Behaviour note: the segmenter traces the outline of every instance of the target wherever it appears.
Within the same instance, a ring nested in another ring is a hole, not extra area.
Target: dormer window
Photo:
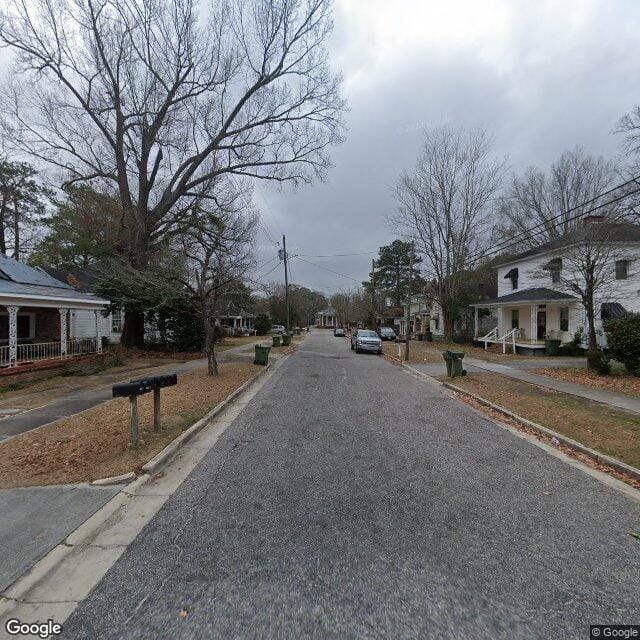
[[[618,260],[615,264],[615,268],[616,280],[624,280],[628,279],[628,266],[629,260]]]
[[[503,277],[506,279],[511,280],[512,287],[513,291],[518,289],[518,270],[517,268],[513,268]]]
[[[562,259],[560,258],[554,258],[542,267],[550,272],[551,278],[552,283],[561,283]]]

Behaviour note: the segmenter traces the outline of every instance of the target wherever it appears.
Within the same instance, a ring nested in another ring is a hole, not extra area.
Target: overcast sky
[[[402,169],[415,164],[422,128],[445,124],[486,127],[496,138],[495,154],[508,157],[514,171],[533,164],[546,167],[564,150],[580,144],[591,153],[612,157],[618,153],[619,137],[611,134],[618,118],[640,100],[640,3],[636,0],[481,0],[336,0],[335,31],[330,46],[333,64],[343,72],[349,107],[347,141],[333,152],[334,166],[326,183],[281,191],[260,184],[255,200],[263,215],[258,237],[260,265],[271,259],[276,250],[272,243],[286,233],[289,253],[304,256],[374,251],[396,237],[385,218],[395,205],[389,189]],[[293,281],[329,293],[356,286],[356,282],[292,258]],[[360,281],[366,278],[373,254],[359,256],[306,259]],[[267,280],[282,279],[281,267],[268,274],[275,261],[257,272]]]

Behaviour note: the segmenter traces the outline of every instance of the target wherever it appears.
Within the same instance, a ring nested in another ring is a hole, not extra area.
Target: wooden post
[[[153,392],[154,408],[154,423],[153,427],[155,432],[159,432],[161,430],[160,421],[160,388],[154,388]]]
[[[138,413],[137,396],[130,396],[130,416],[131,440],[133,448],[137,448],[139,441],[139,424]]]

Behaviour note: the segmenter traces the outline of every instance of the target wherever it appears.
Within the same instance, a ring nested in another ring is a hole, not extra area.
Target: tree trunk
[[[133,347],[140,348],[144,347],[144,313],[137,309],[125,309],[125,315],[121,338],[121,344],[126,347]]]
[[[207,358],[207,371],[209,376],[218,376],[219,372],[218,365],[215,353],[215,335],[213,321],[205,315],[203,319],[203,327],[205,335],[205,346],[204,350]]]
[[[452,343],[454,336],[454,324],[453,315],[448,309],[442,308],[443,321],[444,341],[446,343]]]
[[[15,196],[13,201],[14,207],[14,217],[13,221],[14,241],[14,253],[13,258],[18,261],[20,257],[20,242],[19,223],[19,219],[18,202]]]

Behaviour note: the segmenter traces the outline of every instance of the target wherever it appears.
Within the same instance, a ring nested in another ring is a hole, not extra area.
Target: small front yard
[[[153,404],[152,393],[139,397],[140,433],[141,443],[137,451],[130,448],[129,400],[125,398],[114,399],[68,418],[39,428],[0,444],[0,488],[84,482],[138,470],[171,441],[259,371],[261,367],[251,364],[220,364],[221,375],[216,378],[208,377],[204,368],[178,377],[178,386],[163,389],[161,397],[162,431],[155,434],[152,429]]]
[[[640,377],[636,377],[626,374],[614,374],[607,376],[600,375],[596,372],[582,368],[568,368],[564,369],[550,368],[532,370],[531,372],[536,374],[543,375],[565,381],[632,396],[640,396]]]
[[[471,373],[466,376],[451,381],[456,385],[498,405],[508,409],[521,416],[571,438],[591,448],[616,458],[640,469],[640,416],[581,398],[516,380],[497,374]]]
[[[430,364],[434,363],[443,364],[442,352],[446,350],[464,351],[465,355],[483,360],[508,364],[512,360],[535,360],[539,356],[529,356],[518,354],[497,352],[488,350],[468,344],[418,341],[412,340],[410,344],[410,357],[409,362],[417,364],[424,363]],[[390,342],[383,342],[383,349],[385,353],[394,357],[398,358],[398,344]],[[400,343],[401,354],[404,354],[404,343]]]

